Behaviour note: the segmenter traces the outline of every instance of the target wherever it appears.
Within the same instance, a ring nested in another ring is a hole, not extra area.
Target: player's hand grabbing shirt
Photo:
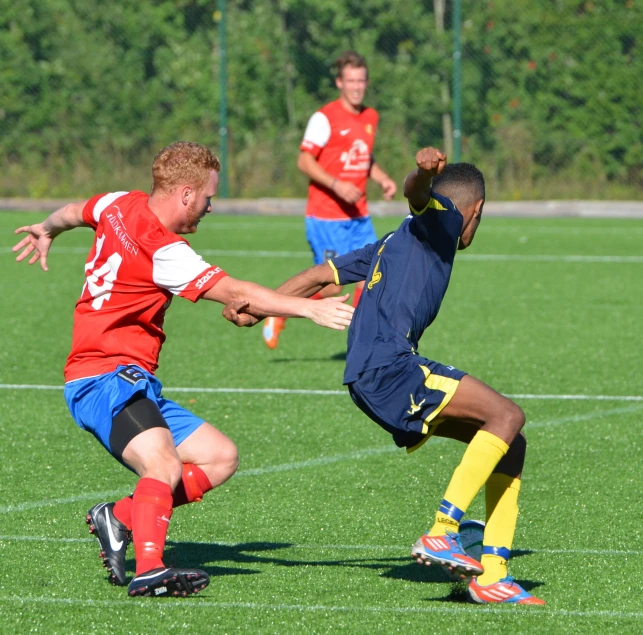
[[[95,240],[85,265],[86,281],[75,309],[72,348],[65,369],[65,381],[111,372],[121,365],[135,364],[150,372],[156,371],[160,350],[166,336],[162,330],[165,313],[175,294],[195,302],[227,274],[220,268],[209,264],[193,251],[186,240],[166,229],[147,205],[148,195],[143,192],[133,191],[97,195],[88,201],[83,211],[83,220],[96,231]]]

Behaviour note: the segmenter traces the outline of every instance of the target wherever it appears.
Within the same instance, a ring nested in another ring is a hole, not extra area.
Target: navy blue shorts
[[[313,253],[314,265],[320,264],[339,255],[343,255],[377,241],[377,237],[370,217],[361,217],[345,221],[323,220],[310,217],[306,217],[306,236]]]
[[[366,371],[359,376],[358,380],[348,385],[349,392],[356,405],[368,416],[391,434],[397,446],[406,448],[410,452],[416,449],[430,438],[443,420],[438,416],[454,395],[465,372],[416,355],[409,355],[391,365]]]
[[[109,443],[113,419],[135,395],[139,394],[155,402],[159,408],[172,434],[176,447],[201,425],[205,422],[186,409],[162,396],[162,386],[160,381],[153,375],[139,368],[131,366],[119,366],[115,371],[97,376],[70,381],[65,384],[64,395],[71,414],[78,426],[82,429],[92,433],[107,450],[112,453]],[[123,369],[132,369],[136,372],[123,373]]]

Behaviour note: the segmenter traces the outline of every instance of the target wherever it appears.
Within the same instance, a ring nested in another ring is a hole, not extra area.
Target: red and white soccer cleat
[[[281,331],[285,328],[286,318],[278,317],[268,317],[265,321],[262,331],[264,341],[267,347],[274,350],[277,347],[279,338]]]
[[[496,582],[489,585],[479,585],[475,576],[471,581],[468,587],[468,593],[471,599],[475,602],[484,604],[489,603],[512,603],[526,605],[546,605],[545,601],[532,595],[525,590],[511,577],[506,577]]]
[[[439,564],[450,574],[463,579],[481,574],[485,571],[480,562],[466,554],[461,544],[459,534],[453,532],[449,532],[445,535],[431,536],[424,534],[417,540],[412,549],[412,556],[420,564]]]

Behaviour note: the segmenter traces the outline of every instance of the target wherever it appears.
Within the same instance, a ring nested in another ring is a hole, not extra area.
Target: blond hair
[[[206,147],[197,143],[180,141],[166,147],[159,151],[154,159],[152,169],[153,179],[152,194],[159,192],[170,193],[178,186],[182,184],[190,184],[198,190],[206,185],[211,170],[219,172],[220,168],[219,159]]]

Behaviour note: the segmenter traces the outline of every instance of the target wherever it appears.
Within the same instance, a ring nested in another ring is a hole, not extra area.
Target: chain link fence
[[[370,84],[366,102],[379,110],[381,116],[375,151],[378,162],[399,182],[412,167],[416,148],[435,144],[453,154],[453,104],[461,103],[461,159],[479,164],[488,179],[488,198],[517,200],[563,198],[640,199],[643,187],[643,136],[641,130],[641,98],[643,13],[641,1],[501,0],[109,0],[0,0],[0,196],[74,197],[117,188],[149,188],[151,159],[161,146],[179,139],[196,140],[222,152],[221,123],[227,123],[227,173],[230,197],[304,196],[307,182],[295,167],[298,148],[308,117],[324,103],[337,97],[331,64],[346,49],[358,50],[369,62]],[[454,10],[460,4],[461,75],[454,64]],[[222,59],[227,61],[227,82],[221,82]],[[222,120],[221,103],[227,103],[227,122]]]

